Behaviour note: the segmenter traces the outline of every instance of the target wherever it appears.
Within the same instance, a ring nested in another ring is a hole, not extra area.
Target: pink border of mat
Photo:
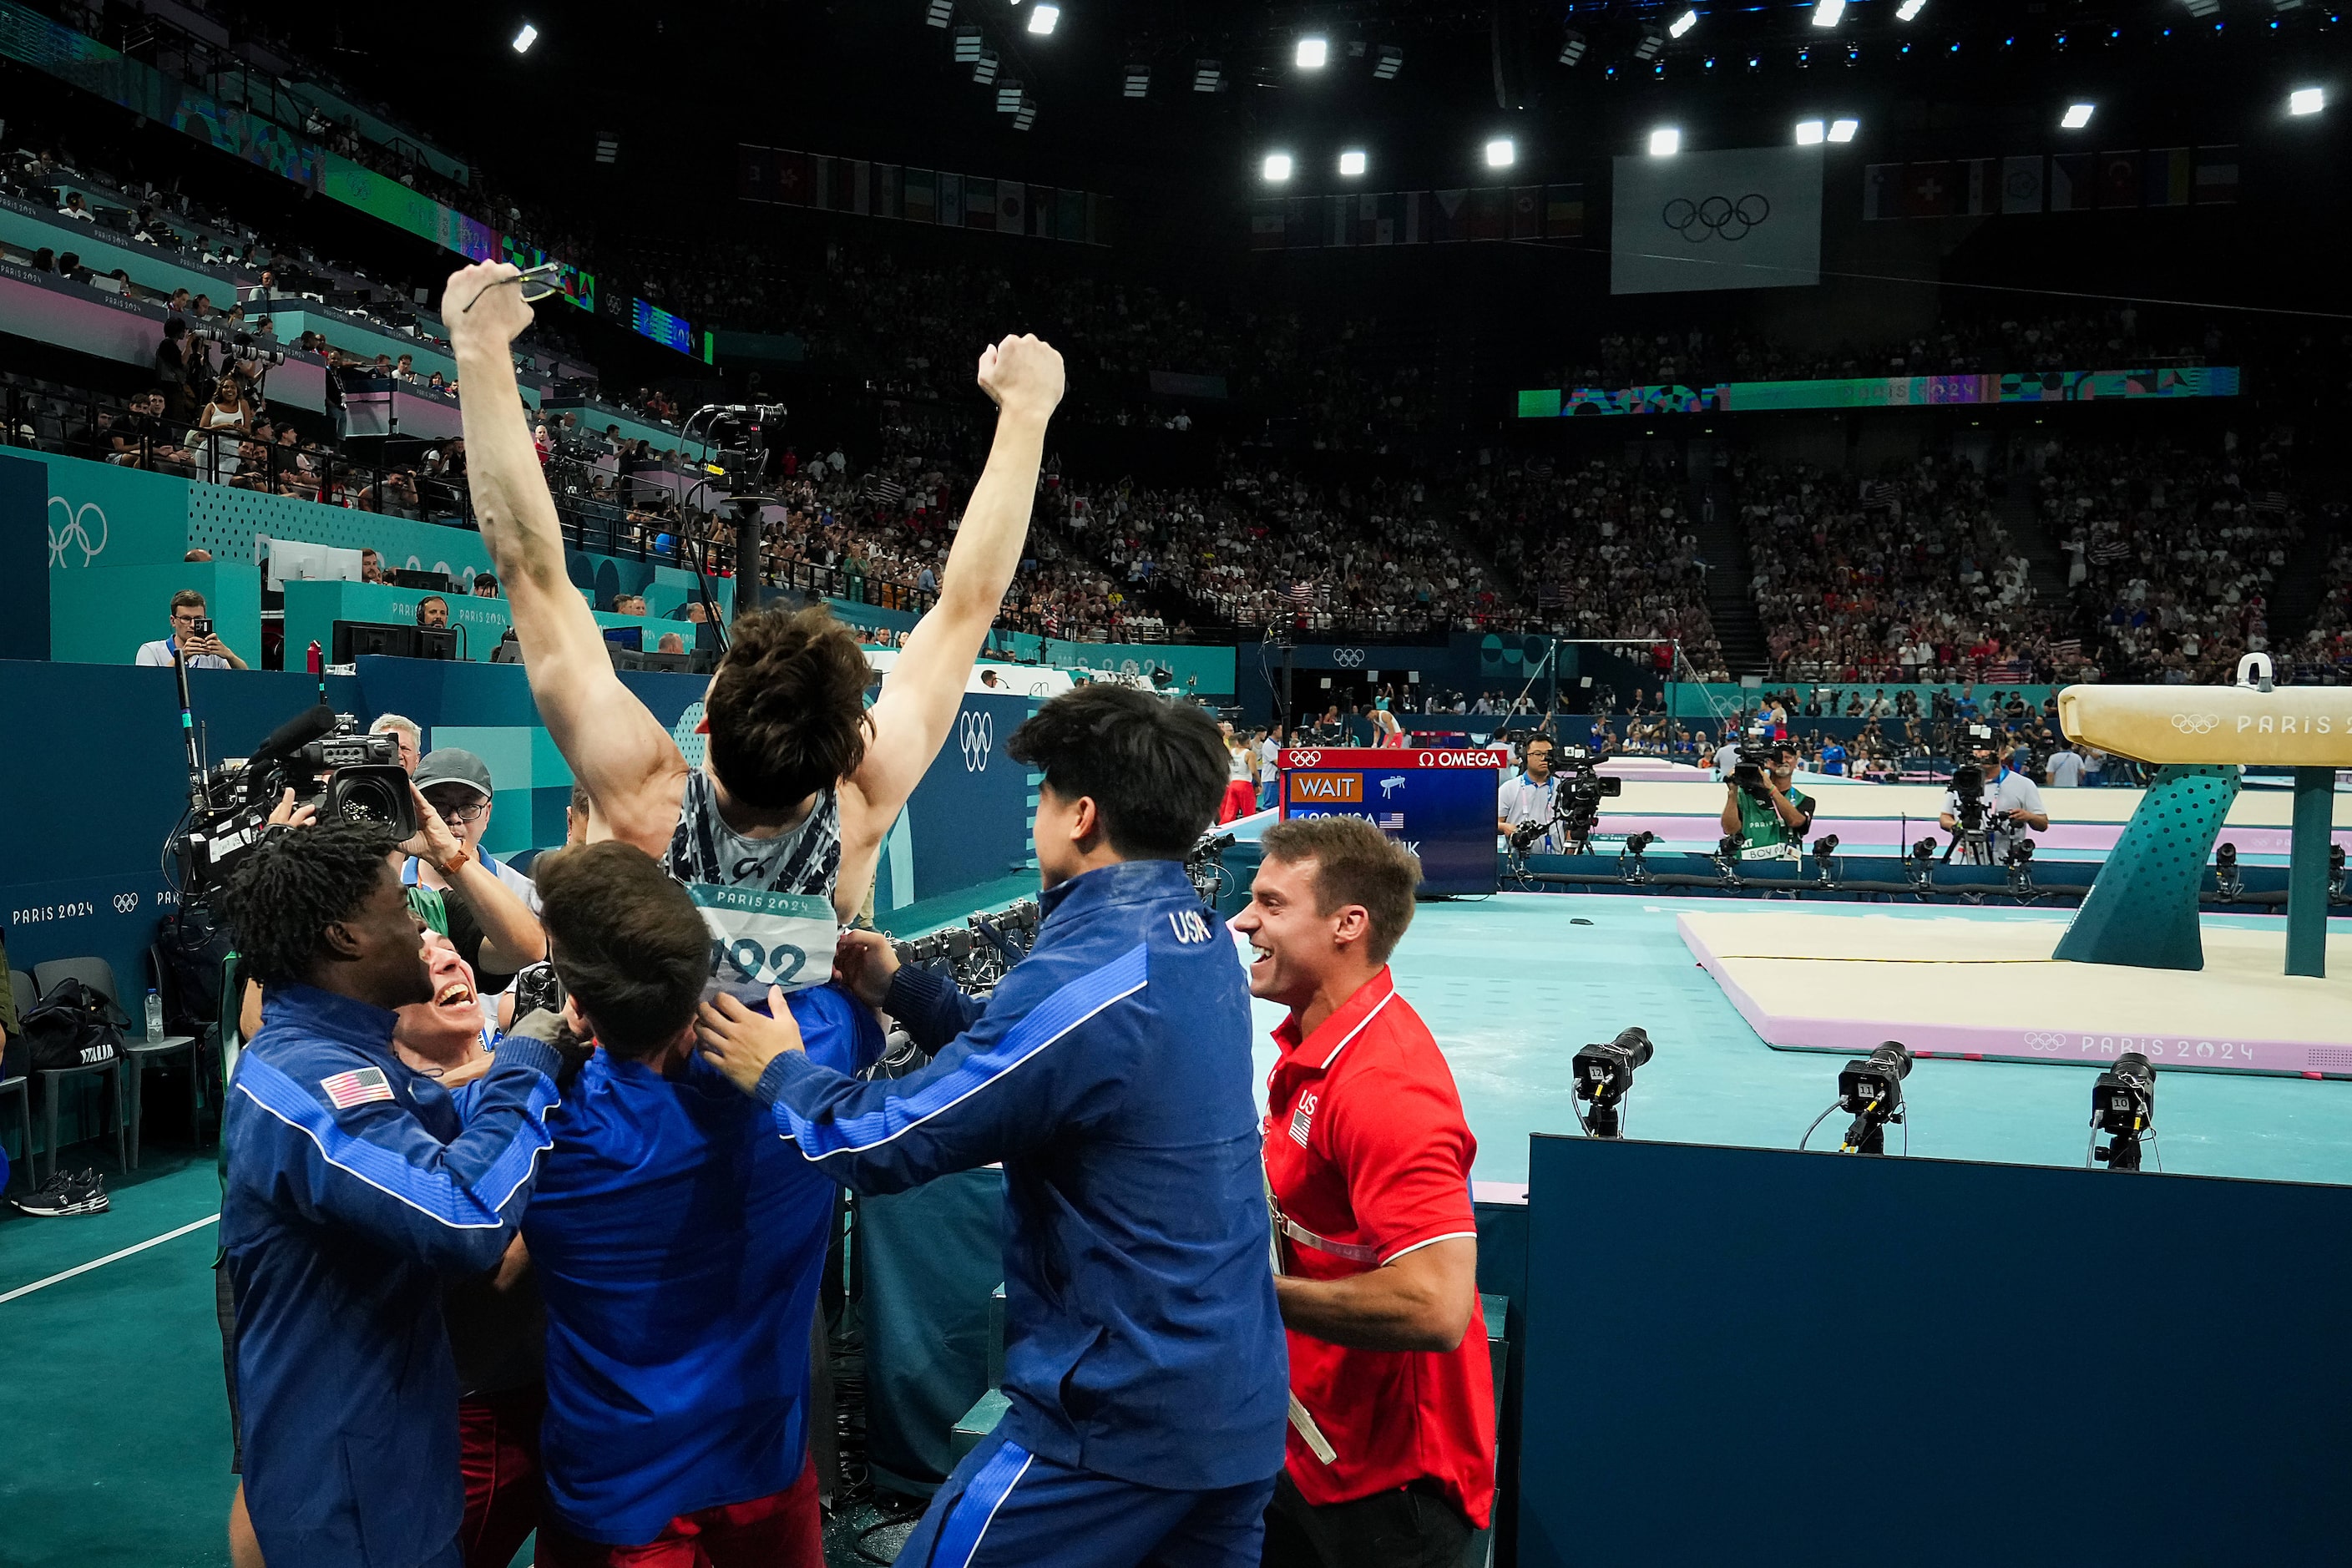
[[[1864,1054],[1898,1034],[1917,1058],[2103,1066],[2125,1051],[2140,1051],[2160,1068],[2352,1079],[2352,1049],[2332,1043],[2263,1038],[2221,1042],[2161,1036],[2091,1035],[1906,1020],[1816,1017],[1772,1015],[1729,976],[1723,963],[1681,914],[1675,927],[1686,947],[1757,1034],[1773,1048]],[[2303,1066],[2319,1050],[2331,1051],[2343,1059],[2322,1069]]]

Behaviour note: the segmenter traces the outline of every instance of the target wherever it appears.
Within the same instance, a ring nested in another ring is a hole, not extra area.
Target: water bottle
[[[158,1043],[163,1038],[164,1027],[163,1005],[158,991],[151,987],[146,995],[145,1009],[146,1039],[150,1043]]]
[[[308,648],[307,667],[309,673],[316,675],[323,672],[323,663],[321,645],[315,639],[310,642]]]

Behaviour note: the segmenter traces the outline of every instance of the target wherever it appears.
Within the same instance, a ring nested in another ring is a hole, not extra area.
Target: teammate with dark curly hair
[[[389,831],[377,824],[351,820],[300,829],[279,829],[238,868],[226,891],[224,908],[234,931],[245,974],[271,988],[293,983],[314,984],[312,973],[324,963],[351,961],[348,952],[331,944],[329,930],[359,916],[372,895],[378,893],[396,846]],[[427,997],[404,994],[384,1005],[395,1007]],[[383,955],[396,960],[403,939],[390,942]],[[421,957],[416,965],[416,984],[428,983]]]
[[[464,1495],[457,1421],[457,1381],[440,1305],[444,1275],[485,1273],[500,1262],[530,1193],[556,1090],[557,1052],[529,1031],[507,1035],[488,1074],[455,1092],[403,1062],[392,1046],[397,1007],[435,999],[418,921],[408,910],[389,836],[365,824],[283,829],[254,851],[233,879],[227,904],[247,971],[264,983],[263,1025],[237,1058],[224,1117],[225,1185],[220,1236],[231,1279],[246,1509],[265,1561],[319,1568],[458,1563]]]

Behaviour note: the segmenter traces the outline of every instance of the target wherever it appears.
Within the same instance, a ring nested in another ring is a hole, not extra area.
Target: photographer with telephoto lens
[[[2009,765],[1990,726],[1979,723],[1967,726],[1967,761],[1956,769],[1939,820],[1943,829],[1954,838],[1948,859],[1962,864],[2005,865],[2026,831],[2046,831],[2050,823],[2038,785]]]
[[[1815,799],[1794,786],[1798,750],[1792,742],[1758,740],[1740,746],[1727,784],[1727,795],[1719,821],[1725,834],[1741,840],[1741,858],[1755,859],[1799,858],[1817,805]]]

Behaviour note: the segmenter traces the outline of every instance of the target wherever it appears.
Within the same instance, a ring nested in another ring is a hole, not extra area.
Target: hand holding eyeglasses
[[[560,291],[551,285],[560,264],[549,263],[526,270],[506,262],[482,262],[459,270],[448,279],[442,307],[443,321],[449,333],[452,350],[461,356],[469,349],[503,350],[534,321],[531,302]]]

